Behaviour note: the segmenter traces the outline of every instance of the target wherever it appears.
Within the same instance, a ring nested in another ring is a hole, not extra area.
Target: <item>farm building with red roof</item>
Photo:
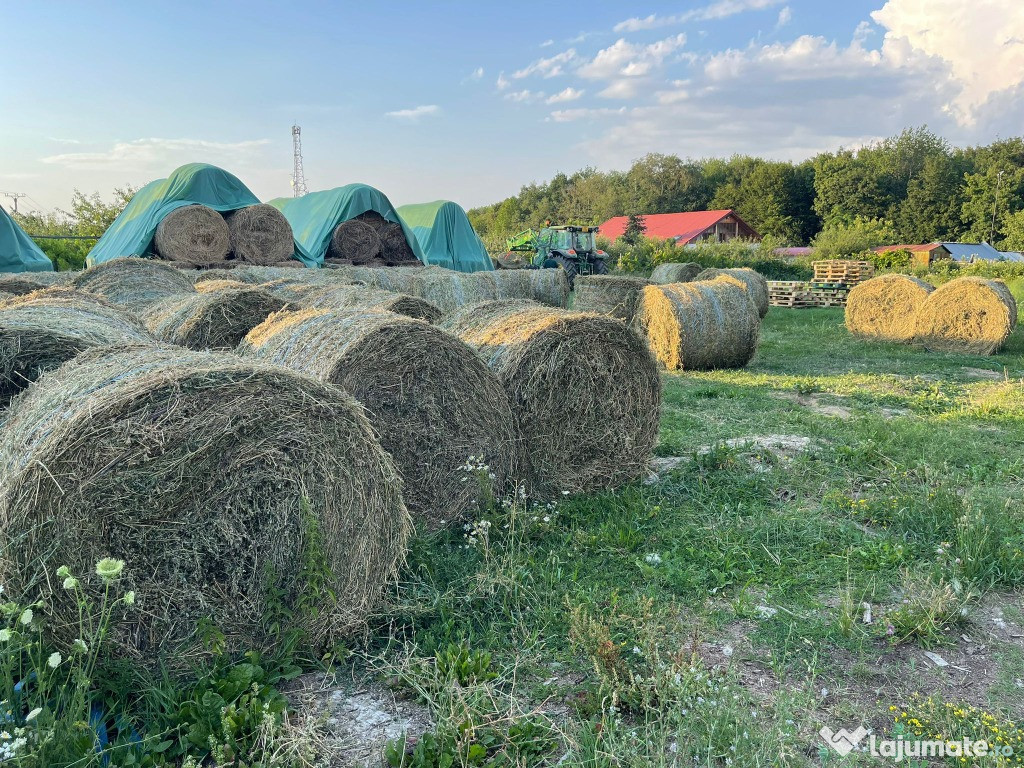
[[[758,232],[748,225],[731,209],[709,211],[700,211],[664,214],[644,215],[645,235],[650,238],[675,240],[678,245],[694,244],[700,242],[723,242],[737,238],[759,241],[761,237]],[[599,226],[600,234],[614,241],[624,234],[628,221],[628,216],[620,216],[609,219]]]

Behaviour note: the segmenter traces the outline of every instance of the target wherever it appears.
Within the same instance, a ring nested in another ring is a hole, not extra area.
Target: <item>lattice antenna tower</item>
[[[291,183],[292,183],[294,197],[300,197],[308,193],[304,173],[301,140],[301,127],[296,124],[291,128],[293,139],[293,171]]]

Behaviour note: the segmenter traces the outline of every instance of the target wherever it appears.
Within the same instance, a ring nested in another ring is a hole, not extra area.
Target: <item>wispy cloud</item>
[[[708,5],[678,14],[663,16],[652,14],[645,17],[634,17],[618,23],[613,28],[616,33],[641,31],[682,24],[691,21],[702,21],[722,19],[752,10],[762,10],[779,4],[784,0],[718,0]]]
[[[478,81],[482,79],[485,73],[485,69],[481,66],[475,69],[469,76],[471,80]]]
[[[583,90],[568,87],[560,92],[552,95],[545,100],[547,104],[561,103],[574,101],[580,99],[584,94]]]
[[[528,89],[506,93],[504,99],[520,103],[529,103],[538,101],[544,98],[545,95],[543,91],[532,91]]]
[[[776,25],[776,30],[786,26],[792,21],[792,11],[790,6],[786,6],[779,10]]]
[[[555,41],[552,39],[548,39],[541,43],[539,47],[543,48],[553,46]]]
[[[621,77],[638,77],[648,75],[654,67],[658,66],[671,54],[684,46],[687,38],[685,34],[681,33],[645,46],[632,43],[623,38],[618,40],[612,45],[598,52],[593,59],[580,67],[577,72],[582,76],[591,79],[609,79]]]
[[[546,120],[556,122],[570,122],[578,120],[624,115],[628,112],[624,106],[617,109],[607,108],[581,108],[561,110],[554,110]]]
[[[439,114],[441,110],[439,105],[420,105],[415,107],[387,112],[385,116],[396,119],[414,122],[422,118]]]
[[[499,91],[507,89],[511,85],[511,81],[504,76],[504,72],[500,72],[497,78],[496,82],[496,86]]]
[[[194,161],[229,162],[252,158],[264,147],[272,143],[267,139],[254,140],[230,143],[193,139],[141,138],[133,141],[116,143],[107,151],[93,152],[63,153],[42,158],[42,163],[76,169],[97,169],[121,166],[140,167],[165,166],[171,163]]]
[[[62,138],[52,137],[48,137],[49,141],[60,144],[75,145],[79,145],[83,142],[77,139]]]
[[[512,76],[515,79],[521,79],[536,74],[546,78],[551,78],[563,74],[565,65],[577,59],[577,52],[573,47],[551,57],[538,59],[525,67],[514,72]]]

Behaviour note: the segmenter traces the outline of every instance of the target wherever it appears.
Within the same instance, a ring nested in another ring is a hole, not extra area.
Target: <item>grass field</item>
[[[875,733],[1004,739],[1024,758],[1024,735],[1012,725],[1024,714],[1024,521],[1020,494],[1024,469],[1024,335],[1018,330],[1004,353],[988,358],[934,354],[918,348],[858,341],[846,334],[841,310],[772,310],[764,321],[760,350],[750,367],[737,371],[665,375],[660,455],[667,470],[654,481],[602,495],[569,498],[548,509],[498,504],[465,530],[417,537],[397,602],[349,663],[425,703],[437,726],[405,757],[406,765],[446,764],[436,756],[451,752],[457,764],[508,764],[617,765],[818,765],[839,760],[818,735],[819,729],[864,726]],[[855,753],[845,763],[875,760]]]

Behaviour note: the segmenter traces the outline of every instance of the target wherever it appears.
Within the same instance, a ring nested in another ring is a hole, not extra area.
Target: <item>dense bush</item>
[[[774,254],[777,243],[767,239],[759,243],[737,240],[724,243],[705,243],[689,246],[678,246],[673,241],[646,238],[632,247],[620,239],[612,242],[599,237],[599,246],[609,254],[611,263],[618,271],[648,274],[659,264],[694,262],[704,266],[721,268],[742,267],[752,268],[771,280],[808,280],[813,274],[808,260],[787,261]]]

